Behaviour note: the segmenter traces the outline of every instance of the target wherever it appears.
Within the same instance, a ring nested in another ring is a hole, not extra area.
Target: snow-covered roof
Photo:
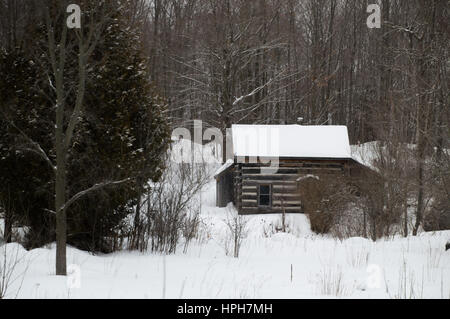
[[[226,163],[221,166],[214,174],[214,177],[217,177],[227,170],[229,168],[233,166],[234,162],[234,160],[230,159],[228,159]]]
[[[291,125],[232,125],[233,151],[234,155],[240,157],[249,156],[247,157],[308,158],[343,158],[348,159],[352,157],[347,128],[346,126],[313,126]]]

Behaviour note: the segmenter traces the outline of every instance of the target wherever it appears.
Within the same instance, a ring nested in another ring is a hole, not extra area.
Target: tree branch
[[[84,196],[90,193],[101,189],[106,187],[119,185],[122,184],[126,183],[133,180],[133,178],[128,178],[118,181],[108,181],[97,184],[87,189],[80,192],[75,195],[70,199],[61,207],[59,211],[62,211],[68,208],[78,200]]]
[[[12,120],[8,119],[8,117],[4,114],[3,114],[13,128],[15,128],[20,134],[33,148],[33,149],[28,148],[24,148],[23,150],[28,151],[34,152],[34,153],[39,155],[41,158],[45,160],[53,171],[54,172],[56,172],[56,167],[50,159],[47,154],[42,148],[39,143],[38,143],[33,140],[24,132],[18,127],[16,126]]]

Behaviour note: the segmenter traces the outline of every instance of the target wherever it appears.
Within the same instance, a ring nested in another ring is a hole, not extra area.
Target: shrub
[[[304,212],[309,215],[312,230],[319,234],[326,234],[330,232],[335,225],[339,222],[340,218],[349,207],[350,204],[356,200],[354,188],[350,186],[346,178],[342,176],[321,174],[321,176],[308,176],[300,182],[300,194],[303,204]]]
[[[169,162],[166,170],[158,182],[149,184],[148,189],[148,193],[141,210],[142,218],[138,225],[134,225],[135,228],[131,236],[129,249],[138,249],[142,251],[149,249],[154,252],[169,253],[175,253],[178,245],[181,239],[185,239],[184,251],[186,251],[188,243],[196,237],[200,224],[200,213],[201,207],[200,192],[210,179],[211,174],[210,167],[204,163],[194,164],[180,163]]]

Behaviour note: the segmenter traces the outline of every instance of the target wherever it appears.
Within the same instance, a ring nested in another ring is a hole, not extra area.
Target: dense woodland
[[[200,119],[209,127],[228,128],[233,124],[294,124],[302,117],[304,125],[347,125],[352,145],[380,140],[376,164],[385,186],[383,192],[370,199],[385,203],[369,213],[372,223],[383,223],[373,234],[373,238],[389,234],[390,224],[405,218],[403,234],[408,235],[406,211],[413,206],[415,214],[414,235],[425,224],[431,229],[449,228],[450,169],[449,2],[445,0],[386,0],[381,3],[381,28],[369,29],[367,6],[377,1],[331,0],[147,0],[81,1],[0,0],[0,207],[7,222],[7,230],[17,223],[32,227],[27,239],[30,249],[57,239],[59,260],[63,260],[66,241],[85,250],[108,251],[117,250],[120,234],[129,234],[132,249],[148,247],[139,241],[146,236],[156,236],[166,245],[160,230],[142,226],[141,200],[144,193],[151,193],[146,181],[163,180],[171,129],[178,127],[192,128],[194,120]],[[77,31],[65,28],[66,8],[69,3],[79,3],[83,13],[83,27]],[[187,181],[192,192],[205,182],[203,177]],[[122,221],[134,215],[133,228],[127,230]],[[57,274],[65,274],[65,263],[57,265]],[[147,220],[156,221],[155,213],[148,210]],[[425,216],[433,216],[427,224]],[[182,204],[176,212],[186,209]]]
[[[185,126],[194,118],[201,119],[213,126],[224,127],[234,123],[296,123],[298,117],[303,117],[306,124],[320,125],[330,123],[349,126],[352,143],[363,142],[401,136],[402,142],[415,143],[418,138],[419,125],[435,146],[441,145],[448,129],[448,68],[449,18],[447,1],[382,1],[382,28],[370,30],[365,23],[369,15],[366,10],[371,1],[268,0],[248,1],[152,1],[145,31],[145,42],[151,61],[150,68],[152,77],[170,101],[171,113],[174,123]]]

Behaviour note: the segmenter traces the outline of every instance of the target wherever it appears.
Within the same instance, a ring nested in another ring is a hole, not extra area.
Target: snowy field
[[[200,194],[202,205],[202,224],[199,236],[183,254],[183,242],[175,255],[165,256],[150,253],[120,252],[109,255],[94,255],[68,247],[68,266],[72,274],[66,278],[55,276],[55,245],[27,252],[18,244],[0,245],[0,268],[6,269],[3,261],[6,254],[9,263],[17,261],[17,265],[10,275],[13,282],[8,289],[6,298],[176,298],[226,298],[291,298],[425,298],[450,299],[450,251],[445,252],[444,247],[450,236],[450,232],[421,233],[418,237],[401,238],[403,237],[386,238],[375,242],[362,238],[353,238],[342,241],[329,237],[312,234],[307,215],[286,215],[287,233],[280,233],[281,215],[248,216],[248,237],[244,240],[238,260],[228,255],[232,248],[225,223],[227,214],[232,213],[232,208],[215,208],[215,184],[212,180]],[[371,145],[353,148],[353,157],[370,166]],[[218,162],[212,145],[207,145],[204,149],[197,147],[209,163]],[[3,225],[0,219],[0,233]]]
[[[384,239],[375,243],[359,237],[341,241],[311,234],[306,216],[288,216],[289,233],[276,233],[275,226],[281,223],[281,216],[250,216],[248,238],[244,241],[239,260],[225,255],[225,217],[228,209],[214,208],[215,188],[212,182],[203,192],[203,222],[202,237],[190,246],[185,255],[181,248],[176,255],[166,256],[125,252],[96,256],[72,248],[68,248],[68,263],[79,267],[80,275],[70,277],[72,289],[68,288],[68,279],[54,276],[55,250],[53,246],[26,252],[20,245],[12,244],[1,247],[3,253],[6,247],[8,257],[17,256],[20,262],[12,277],[17,279],[9,289],[7,297],[12,298],[222,298],[426,298],[450,298],[450,252],[444,252],[445,243],[450,237],[450,232],[424,233],[417,237]]]

